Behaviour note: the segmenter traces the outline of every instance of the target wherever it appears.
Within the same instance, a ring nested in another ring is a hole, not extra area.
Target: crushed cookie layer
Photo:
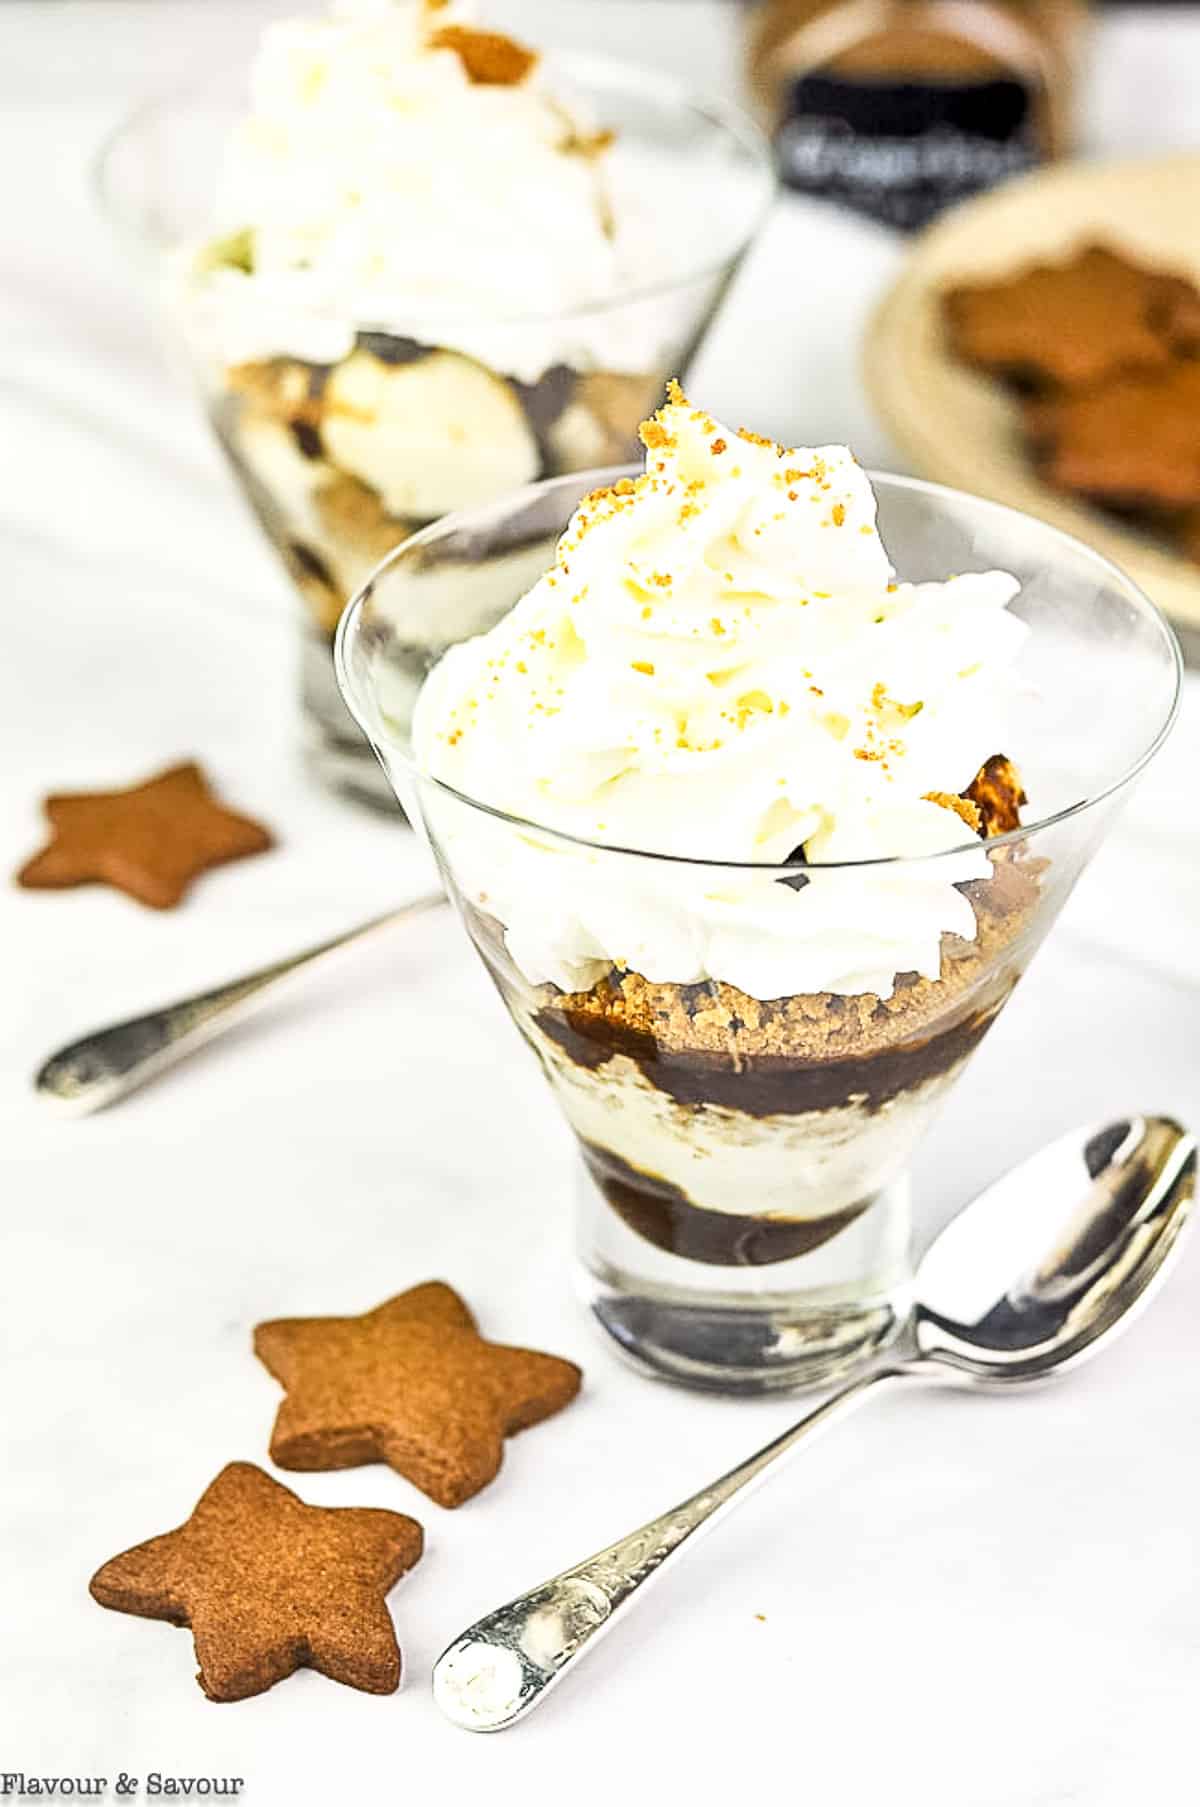
[[[650,982],[638,973],[613,970],[588,991],[566,995],[545,987],[535,1016],[538,1027],[580,1066],[596,1069],[618,1055],[634,1060],[650,1083],[680,1103],[721,1105],[756,1117],[840,1107],[855,1098],[876,1109],[903,1090],[964,1059],[996,1016],[1033,949],[1032,922],[1040,897],[1041,862],[1004,848],[992,856],[993,876],[963,886],[978,919],[976,940],[943,935],[941,976],[935,981],[911,972],[898,975],[892,995],[819,993],[760,1001],[719,980],[690,985]]]
[[[818,993],[763,1001],[715,979],[691,985],[651,982],[635,972],[615,969],[588,992],[561,994],[548,987],[539,1021],[564,1047],[567,1040],[552,1027],[556,1021],[568,1028],[575,1058],[593,1067],[617,1052],[643,1059],[653,1050],[665,1057],[689,1055],[728,1063],[734,1075],[766,1063],[845,1063],[872,1058],[932,1031],[1005,948],[1020,939],[1040,895],[1039,877],[1045,865],[1019,849],[1000,849],[991,855],[992,877],[963,885],[977,918],[977,936],[971,942],[949,933],[942,937],[941,975],[934,981],[913,972],[898,974],[892,995]],[[954,811],[980,837],[992,837],[1019,825],[1019,807],[1027,800],[1014,764],[999,754],[990,758],[962,796],[930,792],[928,800]]]

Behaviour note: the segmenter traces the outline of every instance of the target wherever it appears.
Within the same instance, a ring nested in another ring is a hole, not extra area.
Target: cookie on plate
[[[957,356],[977,367],[1035,389],[1093,386],[1124,372],[1160,370],[1178,356],[1200,353],[1200,289],[1179,274],[1149,267],[1100,243],[1091,243],[1063,263],[1028,265],[1007,278],[954,286],[943,292],[944,319]]]
[[[1026,406],[1026,428],[1040,475],[1056,487],[1114,507],[1189,510],[1200,507],[1200,360],[1181,360],[1158,372],[1121,378],[1095,390],[1043,399]]]

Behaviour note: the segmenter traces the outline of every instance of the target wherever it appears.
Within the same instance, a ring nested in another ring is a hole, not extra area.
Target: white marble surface
[[[431,1658],[475,1614],[660,1508],[778,1430],[793,1408],[706,1400],[643,1383],[594,1339],[565,1290],[569,1148],[533,1069],[448,916],[421,920],[109,1116],[65,1124],[34,1105],[26,1081],[38,1058],[70,1033],[198,986],[370,913],[425,877],[406,834],[313,794],[294,767],[289,598],[189,405],[165,374],[134,285],[89,210],[81,168],[87,147],[136,92],[248,38],[263,8],[217,0],[0,7],[0,165],[9,173],[0,266],[5,653],[0,663],[0,866],[10,870],[38,841],[41,790],[127,781],[177,755],[201,754],[232,799],[278,826],[280,851],[204,883],[181,912],[160,918],[100,890],[52,896],[0,888],[0,1773],[241,1775],[246,1802],[292,1807],[327,1801],[720,1800],[732,1786],[807,1800],[1008,1807],[1181,1807],[1195,1799],[1192,1717],[1200,1673],[1196,1427],[1200,1410],[1200,1256],[1195,1252],[1127,1342],[1059,1388],[1027,1399],[897,1398],[832,1437],[700,1550],[534,1721],[505,1738],[474,1740],[441,1722],[426,1690]],[[252,1703],[216,1709],[199,1694],[186,1635],[93,1607],[86,1578],[115,1549],[177,1523],[224,1460],[262,1457],[277,1390],[248,1353],[249,1326],[265,1315],[357,1309],[438,1273],[461,1287],[489,1332],[578,1356],[588,1372],[586,1396],[560,1420],[512,1444],[499,1483],[454,1515],[382,1470],[300,1478],[312,1502],[396,1505],[426,1523],[429,1555],[392,1598],[409,1671],[400,1696],[379,1701],[302,1674]],[[1142,1106],[1198,1116],[1200,680],[1190,680],[1180,729],[949,1108],[919,1166],[925,1228],[1009,1161],[1073,1121]],[[710,405],[795,437],[851,436],[869,458],[887,459],[855,386],[854,330],[898,253],[886,236],[794,204],[777,219],[693,381]],[[1200,15],[1109,24],[1090,91],[1094,144],[1197,141]],[[702,4],[557,4],[551,30],[627,43],[720,80],[731,68],[730,16]]]

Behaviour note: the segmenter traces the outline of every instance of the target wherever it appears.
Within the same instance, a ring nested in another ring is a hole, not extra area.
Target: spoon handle
[[[34,1078],[35,1091],[77,1114],[88,1114],[115,1102],[261,1007],[279,986],[322,959],[379,930],[446,901],[443,892],[424,895],[337,936],[221,986],[92,1033],[60,1049],[48,1058]]]
[[[859,1404],[882,1383],[905,1377],[912,1369],[903,1365],[874,1372],[842,1389],[749,1459],[695,1495],[572,1568],[484,1616],[462,1634],[442,1654],[433,1671],[434,1697],[444,1714],[461,1727],[476,1731],[499,1731],[524,1717],[684,1545],[739,1503],[776,1463]]]

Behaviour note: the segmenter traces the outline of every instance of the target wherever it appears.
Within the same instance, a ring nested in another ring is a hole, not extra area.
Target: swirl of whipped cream
[[[571,321],[572,312],[618,297],[646,267],[647,223],[629,219],[629,194],[614,194],[608,138],[550,87],[537,55],[510,39],[474,28],[472,9],[458,0],[343,0],[328,19],[278,21],[266,28],[252,75],[252,115],[233,133],[216,202],[213,238],[191,261],[188,299],[194,333],[230,363],[285,354],[330,363],[350,352],[357,328],[376,326],[427,344],[455,349],[531,382],[556,360],[580,367],[643,368],[648,354],[596,316]],[[530,317],[564,317],[552,333],[545,324],[517,327]]]
[[[580,990],[617,963],[664,983],[721,979],[760,999],[811,992],[891,992],[897,972],[938,976],[943,933],[975,938],[974,912],[957,885],[990,875],[990,864],[956,813],[928,797],[963,792],[987,758],[1006,746],[1011,669],[1027,630],[1006,608],[1019,586],[1004,573],[964,575],[942,583],[896,584],[875,524],[875,500],[866,476],[843,447],[792,450],[721,426],[674,395],[644,430],[646,474],[585,499],[559,542],[556,563],[491,632],[451,648],[425,680],[413,724],[417,765],[469,797],[582,840],[702,862],[808,862],[801,886],[766,874],[607,855],[452,819],[450,856],[504,926],[511,952],[528,979]],[[946,860],[855,870],[844,863],[945,852]],[[480,868],[467,844],[478,832]]]

